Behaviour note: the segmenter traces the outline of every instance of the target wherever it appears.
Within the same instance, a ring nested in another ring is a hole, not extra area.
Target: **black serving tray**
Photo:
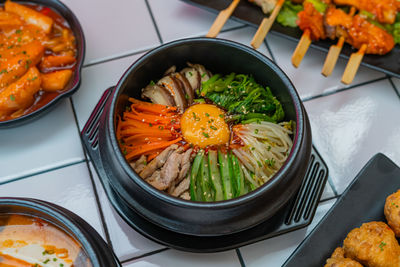
[[[365,55],[361,64],[372,69],[400,78],[400,45],[396,45],[394,49],[389,53],[385,55]],[[265,16],[260,8],[252,4],[245,0],[240,2],[232,15],[232,19],[239,21],[239,22],[247,24],[253,27],[258,27]],[[194,5],[212,12],[216,13],[228,7],[232,0],[182,0],[185,2]],[[272,32],[293,41],[298,42],[298,41],[302,35],[302,31],[298,28],[285,27],[278,23],[274,23],[271,29]],[[327,52],[332,44],[336,44],[337,40],[324,40],[316,42],[312,42],[311,46],[322,51]],[[350,45],[345,44],[340,55],[343,58],[348,59],[351,54],[356,51]]]
[[[377,154],[372,158],[360,172],[335,204],[311,233],[300,245],[283,266],[287,267],[310,266],[324,266],[326,262],[336,247],[342,246],[343,241],[351,230],[359,226],[363,223],[373,221],[385,221],[384,212],[384,206],[387,196],[400,189],[400,168],[393,163],[389,158],[382,154]]]
[[[309,166],[305,177],[298,193],[290,200],[286,206],[275,215],[267,221],[247,230],[233,234],[220,236],[195,236],[182,234],[167,230],[150,222],[134,212],[129,207],[118,195],[112,188],[107,179],[107,175],[113,175],[110,173],[106,173],[102,165],[99,149],[98,136],[99,127],[102,122],[101,115],[106,107],[107,99],[113,96],[114,90],[114,86],[105,91],[95,108],[81,133],[81,137],[108,197],[113,206],[123,219],[132,227],[140,233],[152,240],[159,243],[176,249],[194,252],[214,252],[227,250],[235,248],[279,235],[305,227],[311,223],[328,177],[328,168],[316,150],[313,148]]]

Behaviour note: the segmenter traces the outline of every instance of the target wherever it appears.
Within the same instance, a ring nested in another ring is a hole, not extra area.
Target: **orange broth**
[[[78,242],[65,232],[56,226],[48,222],[35,217],[13,214],[11,215],[0,215],[0,267],[10,267],[41,266],[40,262],[52,261],[57,262],[56,258],[69,264],[73,267],[87,267],[92,266],[85,253]],[[33,244],[38,245],[43,249],[39,255],[42,258],[38,265],[32,264],[3,252],[7,249],[14,248],[20,249]],[[79,256],[79,262],[85,262],[86,264],[75,265],[74,263]]]

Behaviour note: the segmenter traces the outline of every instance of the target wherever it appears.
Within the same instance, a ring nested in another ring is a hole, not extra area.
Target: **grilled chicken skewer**
[[[311,2],[304,2],[304,10],[298,13],[298,25],[301,30],[303,30],[303,34],[293,54],[292,59],[292,64],[297,68],[300,64],[310,45],[312,40],[315,41],[326,38],[326,35],[324,25],[324,14],[320,13],[314,6]],[[329,0],[325,0],[324,3],[329,4]]]
[[[226,22],[232,14],[236,8],[240,1],[241,0],[233,0],[229,7],[221,11],[215,20],[206,36],[207,37],[216,37],[219,33],[223,27]]]
[[[391,51],[395,45],[393,36],[384,30],[366,20],[366,19],[359,15],[353,17],[343,11],[334,7],[329,7],[326,12],[325,17],[325,22],[327,35],[332,39],[339,37],[344,37],[345,41],[360,51],[353,53],[348,63],[342,79],[343,83],[348,84],[352,82],[365,53],[370,54],[377,54],[382,55]]]
[[[347,5],[352,6],[359,10],[364,10],[373,14],[378,22],[383,23],[393,24],[395,21],[398,8],[398,0],[333,0],[334,3],[338,5]]]
[[[338,43],[336,45],[332,45],[329,50],[322,70],[322,74],[327,77],[330,76],[334,68],[339,57],[341,51],[344,44],[345,40],[344,36],[340,36]],[[352,7],[349,13],[350,16],[354,16],[356,9]]]

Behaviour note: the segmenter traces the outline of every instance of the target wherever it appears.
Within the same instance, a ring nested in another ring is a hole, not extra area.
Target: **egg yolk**
[[[181,121],[181,128],[184,139],[189,143],[203,148],[209,145],[217,145],[226,144],[229,140],[230,135],[229,128],[224,119],[224,111],[214,105],[208,104],[196,104],[187,109],[182,116]]]

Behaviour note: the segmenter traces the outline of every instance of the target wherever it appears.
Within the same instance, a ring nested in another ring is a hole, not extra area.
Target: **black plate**
[[[68,23],[75,37],[77,53],[76,58],[77,60],[75,70],[67,88],[66,88],[58,95],[56,97],[40,108],[29,113],[14,119],[4,121],[0,121],[0,129],[18,126],[34,120],[50,111],[60,99],[70,96],[78,90],[81,80],[81,69],[84,61],[85,51],[85,40],[82,28],[78,20],[72,11],[68,7],[58,0],[36,0],[28,1],[12,0],[15,2],[22,4],[36,4],[51,8],[61,15]],[[5,0],[0,0],[0,5],[4,4]]]
[[[143,235],[152,240],[159,243],[176,249],[194,252],[212,252],[223,251],[235,248],[279,235],[302,228],[310,224],[313,218],[328,177],[328,170],[325,163],[315,149],[312,150],[310,162],[304,179],[298,193],[290,200],[286,206],[270,219],[252,228],[233,234],[218,236],[196,236],[183,234],[171,231],[157,225],[147,220],[133,211],[122,199],[109,183],[107,176],[113,174],[105,172],[101,159],[98,144],[98,133],[100,124],[103,123],[102,118],[102,114],[108,107],[109,103],[108,99],[113,97],[114,91],[114,86],[105,91],[92,113],[81,134],[85,146],[90,156],[108,197],[113,206],[119,214],[130,226]]]
[[[362,223],[373,221],[385,221],[383,210],[386,198],[400,188],[400,168],[393,163],[389,158],[382,154],[377,154],[371,159],[356,177],[340,198],[307,238],[300,245],[284,265],[286,267],[311,266],[323,266],[336,247],[342,246],[343,241],[351,230],[357,227],[360,227]]]
[[[377,55],[365,55],[361,64],[372,69],[400,78],[400,46],[396,45],[394,49],[389,53],[383,56]],[[259,7],[252,4],[245,0],[244,0],[239,3],[232,16],[233,19],[257,28],[265,16]],[[232,0],[183,0],[183,1],[210,11],[216,13],[228,7]],[[303,32],[298,28],[285,27],[278,23],[274,23],[271,30],[275,33],[293,41],[297,42],[300,38]],[[337,40],[333,41],[329,40],[321,40],[323,41],[313,42],[311,46],[322,51],[327,52],[332,44],[336,44]],[[351,53],[355,52],[357,50],[352,49],[350,45],[346,44],[343,48],[340,57],[348,59]]]

